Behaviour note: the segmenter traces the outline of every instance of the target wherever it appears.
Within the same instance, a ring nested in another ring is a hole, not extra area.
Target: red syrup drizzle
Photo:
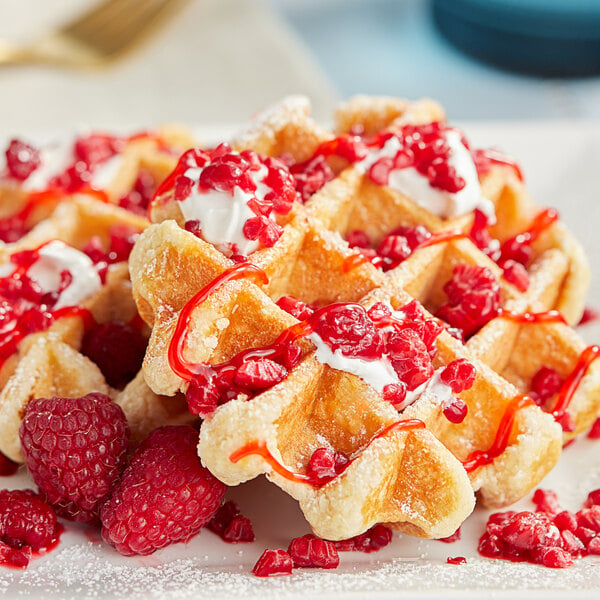
[[[47,302],[43,296],[31,288],[28,292],[33,292],[34,298],[27,300],[28,304],[18,303],[13,298],[7,297],[6,292],[2,294],[2,301],[11,303],[12,314],[8,313],[4,317],[3,329],[8,330],[0,339],[0,369],[9,357],[16,353],[19,343],[29,334],[47,330],[58,319],[66,317],[78,317],[83,320],[84,328],[88,329],[95,323],[95,319],[89,310],[80,306],[66,306],[52,311],[51,305],[57,301],[58,297],[51,298]],[[4,280],[12,280],[16,284],[25,280],[27,285],[27,272],[40,257],[40,250],[47,244],[42,244],[38,249],[18,253],[18,259],[12,256],[16,269]],[[54,294],[60,294],[66,286],[64,286]],[[10,289],[7,295],[12,295],[16,292]],[[12,321],[14,326],[8,329]],[[16,293],[22,293],[21,289]]]
[[[183,358],[183,349],[189,324],[193,310],[213,293],[227,282],[244,278],[248,278],[259,284],[268,284],[268,277],[259,267],[247,262],[241,262],[227,269],[193,296],[181,310],[168,350],[168,359],[171,368],[176,375],[187,381],[193,379],[195,375],[204,370],[207,366],[190,363]]]
[[[322,487],[340,475],[357,459],[360,454],[352,458],[337,472],[333,475],[322,477],[318,477],[291,471],[277,460],[268,449],[265,441],[261,440],[255,440],[248,443],[236,450],[229,456],[229,460],[234,463],[246,457],[253,455],[257,455],[263,458],[273,469],[279,475],[292,482],[308,484],[317,489]],[[372,438],[367,445],[367,447],[377,439],[385,436],[392,431],[403,431],[421,429],[425,429],[425,425],[420,419],[406,419],[397,421],[385,427]]]
[[[526,395],[517,395],[509,402],[501,419],[492,445],[486,450],[476,450],[470,453],[466,459],[462,461],[465,470],[469,473],[479,467],[490,463],[499,456],[506,450],[509,438],[516,415],[517,410],[530,406],[535,406],[533,399]]]
[[[489,148],[487,149],[478,149],[471,151],[472,158],[476,166],[477,171],[480,176],[487,174],[490,170],[492,164],[511,167],[519,180],[524,181],[523,173],[518,162],[514,159],[505,155],[496,149]]]
[[[526,312],[521,313],[501,308],[498,312],[497,317],[507,319],[515,322],[527,324],[546,323],[559,323],[567,325],[567,323],[563,315],[558,310],[549,310],[536,313]]]

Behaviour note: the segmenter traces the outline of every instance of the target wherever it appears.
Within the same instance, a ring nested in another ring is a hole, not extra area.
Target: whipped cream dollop
[[[345,356],[339,349],[332,350],[326,342],[314,332],[307,336],[316,347],[315,355],[318,361],[335,369],[350,373],[359,377],[381,394],[386,385],[401,382],[386,355],[377,360],[365,360],[358,357]],[[431,395],[439,405],[452,397],[452,391],[450,387],[442,382],[440,375],[443,367],[435,371],[431,378],[412,391],[407,391],[406,398],[396,407],[399,412],[412,404],[425,394]]]
[[[431,186],[430,181],[413,166],[391,170],[389,177],[388,186],[406,196],[423,208],[441,218],[455,217],[466,214],[478,208],[487,215],[490,219],[495,220],[493,203],[482,195],[480,184],[475,164],[468,149],[462,141],[460,133],[456,130],[448,129],[443,134],[449,147],[449,153],[448,164],[454,168],[459,176],[465,181],[465,186],[457,192],[451,193]],[[402,148],[402,142],[396,135],[388,139],[381,149],[370,151],[366,157],[356,165],[361,172],[367,172],[372,165],[381,158],[386,157],[393,158]]]
[[[27,273],[30,278],[37,283],[44,293],[58,292],[61,288],[62,278],[60,274],[67,270],[71,276],[71,282],[61,291],[53,309],[57,309],[68,306],[77,306],[103,288],[101,279],[92,260],[84,253],[58,240],[54,240],[39,248],[39,257],[34,264],[29,267]],[[9,263],[0,266],[0,277],[8,277],[15,271],[16,266]]]
[[[181,211],[186,221],[199,221],[203,239],[212,244],[223,253],[232,252],[247,255],[258,249],[260,245],[259,240],[250,240],[244,235],[243,228],[246,221],[256,216],[254,212],[248,207],[248,201],[255,198],[259,201],[264,201],[265,197],[272,189],[262,182],[268,173],[266,166],[262,166],[257,170],[252,172],[250,176],[253,183],[256,187],[256,192],[246,192],[236,185],[231,193],[212,189],[201,192],[195,184],[190,194],[185,199],[178,201]],[[184,172],[184,176],[194,182],[198,181],[203,170],[203,167],[190,167]],[[272,212],[267,218],[275,221]]]

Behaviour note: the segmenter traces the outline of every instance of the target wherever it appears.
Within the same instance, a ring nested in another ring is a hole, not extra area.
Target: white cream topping
[[[318,361],[335,369],[347,372],[358,376],[377,391],[381,393],[386,385],[401,382],[386,355],[378,360],[366,360],[356,357],[351,357],[343,355],[340,349],[332,350],[329,346],[317,333],[314,332],[307,336],[316,347],[315,355]],[[412,391],[407,391],[405,400],[395,408],[400,412],[426,394],[434,398],[438,405],[452,398],[452,389],[441,381],[440,374],[443,369],[442,367],[434,372],[431,378]]]
[[[494,210],[493,203],[482,196],[476,168],[469,151],[462,142],[460,134],[454,130],[447,130],[444,134],[450,150],[448,162],[465,181],[465,187],[454,194],[432,187],[428,179],[420,173],[413,167],[394,169],[390,172],[388,183],[389,187],[398,191],[412,200],[417,204],[441,218],[455,217],[466,214],[478,208],[490,217],[494,218]],[[381,149],[369,153],[366,158],[359,162],[357,166],[361,172],[365,172],[379,159],[385,157],[393,158],[402,147],[401,142],[397,136],[392,136]]]
[[[245,192],[235,185],[232,193],[210,190],[206,192],[200,192],[196,184],[202,171],[202,167],[192,167],[186,170],[184,175],[193,181],[194,185],[190,195],[179,203],[183,215],[186,221],[199,220],[203,240],[213,244],[220,252],[229,253],[234,245],[237,253],[248,255],[259,248],[259,241],[247,239],[243,232],[243,227],[247,220],[256,216],[248,206],[248,201],[256,197],[260,202],[271,189],[261,182],[267,174],[267,167],[262,167],[252,173],[252,180],[256,186],[256,194]],[[270,218],[274,220],[271,213]]]
[[[84,253],[58,240],[54,240],[40,248],[39,259],[28,269],[28,275],[37,282],[43,291],[47,293],[55,292],[60,289],[62,271],[68,271],[71,275],[71,282],[60,294],[53,309],[58,309],[67,306],[76,306],[99,291],[102,286],[101,280],[91,259]],[[6,276],[11,273],[2,275]]]

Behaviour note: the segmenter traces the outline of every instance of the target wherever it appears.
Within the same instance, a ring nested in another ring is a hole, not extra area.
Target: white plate
[[[257,540],[253,544],[229,545],[207,530],[186,545],[178,544],[148,557],[122,558],[101,542],[96,530],[70,525],[56,551],[33,561],[25,572],[0,569],[0,594],[7,598],[108,599],[169,598],[326,598],[347,599],[352,598],[479,599],[485,594],[495,598],[597,598],[600,593],[600,557],[586,557],[567,570],[553,570],[533,565],[480,558],[475,550],[489,511],[477,510],[462,527],[462,540],[451,544],[420,540],[396,534],[392,544],[376,554],[342,553],[340,567],[333,571],[298,569],[289,577],[259,579],[248,573],[265,547],[286,547],[291,538],[310,531],[294,501],[262,479],[231,490],[230,496],[237,499],[254,524]],[[517,156],[523,165],[530,191],[538,203],[559,208],[564,221],[578,234],[588,253],[596,277],[600,260],[600,201],[599,190],[600,156],[600,125],[585,123],[521,124],[465,125],[468,136],[476,146],[495,145]],[[541,485],[557,490],[565,508],[577,510],[590,490],[600,487],[600,442],[583,438],[566,450],[558,466]],[[600,323],[581,328],[581,333],[589,342],[600,341]],[[2,482],[7,488],[32,485],[27,476],[21,473]],[[591,305],[600,308],[600,283],[595,276],[590,296]],[[468,564],[459,566],[445,564],[448,556],[465,556]],[[527,499],[518,506],[533,508]]]

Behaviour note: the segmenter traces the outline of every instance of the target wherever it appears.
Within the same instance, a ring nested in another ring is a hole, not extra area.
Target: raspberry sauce
[[[481,466],[489,464],[506,450],[509,438],[516,415],[517,411],[528,406],[535,406],[534,402],[528,395],[516,395],[507,406],[498,426],[493,443],[487,450],[476,450],[470,453],[466,459],[462,461],[465,470],[469,473]]]
[[[279,475],[292,482],[308,484],[315,488],[322,487],[340,475],[357,459],[360,454],[350,459],[337,473],[324,477],[318,477],[291,471],[277,460],[268,449],[265,441],[261,441],[256,440],[246,444],[232,453],[229,458],[231,462],[236,463],[240,460],[248,456],[255,455],[261,456],[273,469]],[[421,421],[417,419],[409,419],[407,420],[399,420],[385,427],[372,438],[367,445],[367,447],[377,439],[386,436],[389,432],[396,431],[405,431],[425,428],[425,424]]]

